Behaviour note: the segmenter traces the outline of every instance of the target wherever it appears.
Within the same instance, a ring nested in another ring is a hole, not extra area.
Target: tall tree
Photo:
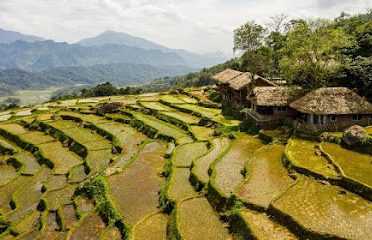
[[[286,40],[286,33],[288,32],[288,28],[289,16],[285,14],[278,14],[271,17],[270,16],[271,21],[270,22],[266,24],[269,28],[271,31],[265,40],[266,44],[271,50],[272,54],[271,55],[272,59],[271,60],[272,64],[271,69],[271,76],[274,77],[278,77],[280,74],[280,64],[279,64],[282,57],[282,54],[281,49],[283,48],[285,40]]]
[[[249,51],[255,50],[261,46],[265,37],[266,29],[260,25],[255,23],[254,21],[248,21],[248,22],[238,28],[234,30],[234,52],[238,50]]]
[[[350,88],[354,90],[359,94],[366,97],[370,101],[372,101],[372,57],[362,57],[360,56],[355,59],[347,66],[342,70],[342,73],[338,79],[336,84],[341,86],[345,86]]]
[[[242,71],[248,71],[254,74],[257,74],[263,76],[272,76],[276,75],[276,69],[274,69],[273,58],[273,52],[271,48],[266,46],[262,46],[259,48],[254,50],[248,51],[247,51],[242,55],[241,60],[241,67],[240,67]]]
[[[307,22],[303,21],[298,21],[293,23],[293,28],[288,32],[287,37],[283,51],[284,56],[280,62],[280,66],[283,71],[283,76],[293,83],[298,84],[307,89],[313,89],[328,85],[331,78],[339,72],[342,66],[347,60],[342,53],[343,49],[352,45],[353,39],[350,35],[348,35],[340,29],[334,29],[329,27],[332,22],[325,20],[319,19]]]
[[[287,14],[285,14],[281,13],[283,14],[278,14],[271,17],[270,16],[271,21],[266,25],[273,31],[271,32],[276,32],[284,34],[286,30],[287,21],[289,17]]]

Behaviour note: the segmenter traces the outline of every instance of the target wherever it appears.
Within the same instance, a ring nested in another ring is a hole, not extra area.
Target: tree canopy
[[[238,28],[234,30],[234,51],[240,50],[247,51],[255,50],[261,46],[266,32],[266,29],[260,25],[255,23],[254,21],[249,21],[243,25]]]
[[[367,98],[372,99],[372,91],[365,90],[372,87],[372,80],[370,72],[372,60],[372,10],[365,13],[352,16],[345,13],[334,19],[295,19],[289,20],[286,15],[280,14],[271,18],[272,22],[268,23],[269,32],[265,27],[250,21],[237,28],[234,32],[234,51],[243,49],[244,53],[240,59],[240,66],[236,69],[256,73],[268,78],[279,77],[286,79],[291,84],[299,85],[305,89],[313,89],[326,86],[348,86]]]
[[[331,80],[340,70],[347,61],[347,56],[343,55],[341,50],[353,46],[353,41],[352,36],[348,35],[341,29],[334,29],[329,27],[331,23],[325,20],[318,19],[307,22],[301,21],[294,24],[293,28],[287,34],[285,43],[282,49],[283,56],[280,62],[280,66],[283,76],[291,82],[302,86],[307,89],[313,89],[328,85]]]

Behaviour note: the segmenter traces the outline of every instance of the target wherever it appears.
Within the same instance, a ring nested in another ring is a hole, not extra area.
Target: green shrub
[[[93,199],[95,203],[96,209],[102,218],[107,224],[107,225],[114,224],[120,227],[121,232],[124,237],[130,235],[130,228],[124,222],[119,210],[117,208],[110,196],[109,192],[109,188],[106,180],[104,176],[101,175],[97,175],[87,180],[76,189],[75,195],[83,195]]]

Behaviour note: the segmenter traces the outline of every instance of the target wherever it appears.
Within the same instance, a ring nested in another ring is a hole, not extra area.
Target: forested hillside
[[[156,66],[161,66],[172,65],[170,66],[186,65],[182,58],[173,53],[165,53],[158,50],[147,50],[119,45],[112,44],[108,45],[92,47],[86,47],[76,44],[59,43],[49,40],[30,43],[22,41],[18,41],[11,44],[0,44],[0,50],[1,54],[0,61],[0,67],[5,68],[17,68],[34,71],[40,71],[58,67],[71,66],[90,66],[100,64],[131,63],[134,64],[148,64]]]
[[[101,34],[95,37],[84,39],[76,43],[81,45],[90,47],[95,46],[103,46],[107,44],[113,44],[122,45],[139,48],[147,50],[159,50],[166,53],[174,53],[178,55],[185,61],[187,65],[193,67],[198,68],[202,66],[208,67],[223,62],[226,58],[221,52],[201,54],[192,53],[188,51],[181,49],[173,49],[142,38],[136,37],[129,34],[107,30]]]
[[[332,20],[326,19],[314,19],[310,20],[300,19],[289,19],[284,15],[273,16],[270,26],[266,28],[254,22],[248,22],[235,30],[234,35],[235,50],[244,54],[242,56],[217,66],[180,77],[158,79],[144,87],[146,88],[164,90],[168,88],[179,88],[187,86],[198,86],[210,84],[212,75],[227,68],[231,68],[242,71],[250,71],[268,78],[284,78],[291,84],[299,85],[306,89],[311,89],[324,86],[345,86],[372,100],[372,10],[365,13],[352,16],[344,13]]]
[[[0,94],[7,95],[11,94],[13,90],[22,89],[41,89],[53,86],[60,87],[60,86],[73,85],[77,83],[82,84],[97,84],[102,82],[109,81],[117,85],[136,85],[145,83],[155,78],[167,76],[175,76],[182,75],[192,70],[192,69],[185,66],[155,66],[140,64],[122,64],[103,65],[97,65],[86,67],[61,67],[39,72],[32,72],[19,69],[0,69]]]

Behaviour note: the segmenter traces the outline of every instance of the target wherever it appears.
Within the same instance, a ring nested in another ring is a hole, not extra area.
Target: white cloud
[[[372,0],[312,0],[308,1],[288,0],[275,1],[271,0],[233,0],[229,1],[223,0],[80,0],[34,0],[30,1],[20,0],[0,0],[0,27],[25,33],[37,35],[59,41],[74,42],[86,37],[94,36],[108,29],[125,32],[138,36],[146,38],[173,48],[182,48],[197,52],[220,51],[231,54],[232,44],[232,30],[248,20],[254,20],[262,24],[268,22],[270,16],[280,13],[288,13],[292,18],[303,17],[335,17],[342,11],[353,13],[361,12],[372,6]]]

